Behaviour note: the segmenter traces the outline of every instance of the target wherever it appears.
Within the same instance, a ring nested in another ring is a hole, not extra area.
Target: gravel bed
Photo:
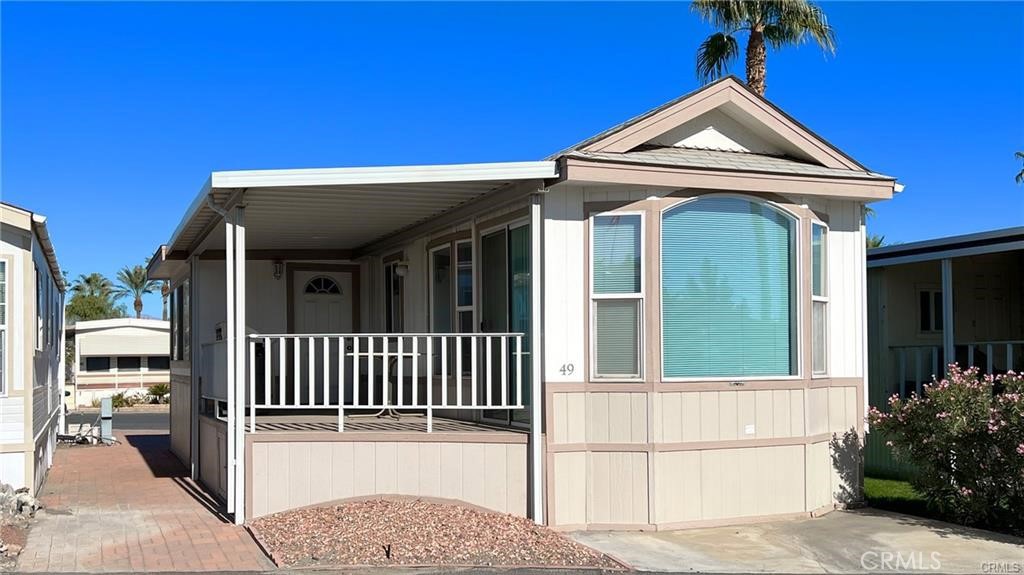
[[[606,569],[622,569],[621,565],[604,555],[527,519],[450,504],[429,503],[421,500],[372,499],[330,506],[306,508],[262,517],[251,522],[254,533],[280,566],[303,567],[338,565],[444,565],[582,567]]]

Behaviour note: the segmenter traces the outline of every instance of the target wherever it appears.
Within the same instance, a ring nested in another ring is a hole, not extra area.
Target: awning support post
[[[532,517],[536,524],[545,524],[544,509],[543,434],[543,401],[542,324],[542,248],[542,196],[534,193],[531,197],[530,212],[531,254],[531,332],[530,336],[531,384],[530,454]]]
[[[953,304],[954,293],[952,271],[952,258],[943,258],[941,262],[942,300],[943,340],[944,362],[940,374],[934,374],[940,378],[945,376],[946,367],[955,361],[955,350]]]

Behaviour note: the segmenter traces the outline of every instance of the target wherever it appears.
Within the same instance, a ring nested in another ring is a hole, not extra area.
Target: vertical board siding
[[[460,500],[496,511],[522,516],[526,515],[526,446],[522,444],[383,442],[256,442],[252,444],[252,515],[256,517],[309,505],[367,495],[401,495],[431,497]]]
[[[786,446],[654,453],[655,510],[654,517],[655,523],[662,524],[803,512],[805,508],[804,497],[804,446]]]
[[[187,468],[190,464],[191,432],[191,387],[189,375],[181,376],[173,373],[170,377],[170,438],[171,450]]]
[[[590,455],[590,469],[587,488],[589,504],[587,516],[587,523],[608,524],[645,524],[649,522],[648,503],[648,455],[644,453],[595,452]]]
[[[553,458],[554,488],[554,517],[552,523],[556,525],[583,525],[587,523],[587,502],[588,498],[587,481],[587,460],[588,454],[584,452],[573,452],[571,453],[554,453]]]
[[[666,392],[653,394],[653,419],[652,441],[658,443],[674,443],[762,438],[784,438],[804,435],[804,389],[789,390]],[[753,426],[753,433],[748,433],[748,426]]]
[[[560,185],[553,188],[543,199],[544,221],[543,239],[544,245],[543,265],[545,278],[557,278],[557,281],[545,281],[543,310],[545,330],[544,345],[544,380],[551,382],[583,382],[585,374],[584,330],[587,301],[583,296],[585,288],[584,237],[583,193],[580,187],[568,185]],[[573,365],[572,374],[562,372],[562,366]]]

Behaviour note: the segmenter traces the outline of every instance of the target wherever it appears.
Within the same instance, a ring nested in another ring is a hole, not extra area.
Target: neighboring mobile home
[[[976,366],[984,373],[999,374],[1024,368],[1024,226],[871,249],[868,253],[869,335],[869,404],[882,408],[893,393],[905,397],[945,373],[945,365],[955,362],[963,366]],[[905,475],[909,469],[894,462],[882,438],[869,435],[866,464],[869,473]]]
[[[73,370],[73,400],[75,406],[89,406],[103,398],[119,393],[128,395],[143,396],[148,395],[148,388],[157,384],[170,385],[170,322],[150,319],[118,318],[77,322],[67,328],[67,336],[75,340],[75,364]]]
[[[866,349],[864,203],[892,197],[895,179],[871,172],[734,79],[727,77],[540,161],[486,164],[214,172],[150,264],[150,276],[172,281],[172,445],[196,476],[222,498],[237,521],[320,502],[376,494],[399,494],[460,500],[565,529],[657,529],[819,513],[834,508],[859,469],[833,469],[829,443],[834,434],[863,430]]]
[[[50,467],[58,429],[62,426],[64,361],[63,328],[63,308],[65,285],[48,232],[45,217],[5,203],[0,203],[0,336],[0,480],[16,488],[28,487],[33,494],[40,488]]]

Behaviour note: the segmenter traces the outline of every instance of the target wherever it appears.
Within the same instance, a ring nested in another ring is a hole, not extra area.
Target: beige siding
[[[226,446],[226,423],[201,416],[199,426],[199,478],[208,489],[212,490],[214,494],[222,498],[226,498],[226,477],[227,469]]]
[[[403,495],[455,499],[504,513],[526,516],[526,446],[522,444],[477,443],[304,441],[287,442],[259,441],[252,443],[252,516],[256,517],[308,505],[367,495]]]
[[[553,455],[554,495],[553,503],[554,513],[552,524],[557,525],[583,525],[587,523],[587,452],[573,452],[571,453],[557,453]]]
[[[595,452],[588,455],[590,461],[587,488],[588,500],[588,523],[597,524],[648,524],[648,453],[639,453]]]
[[[655,521],[661,525],[678,523],[804,512],[804,447],[800,445],[755,448],[723,449],[656,453],[654,457]]]
[[[804,435],[804,389],[782,390],[666,392],[652,394],[653,416],[652,441],[658,443],[676,443],[685,442],[798,437]]]

